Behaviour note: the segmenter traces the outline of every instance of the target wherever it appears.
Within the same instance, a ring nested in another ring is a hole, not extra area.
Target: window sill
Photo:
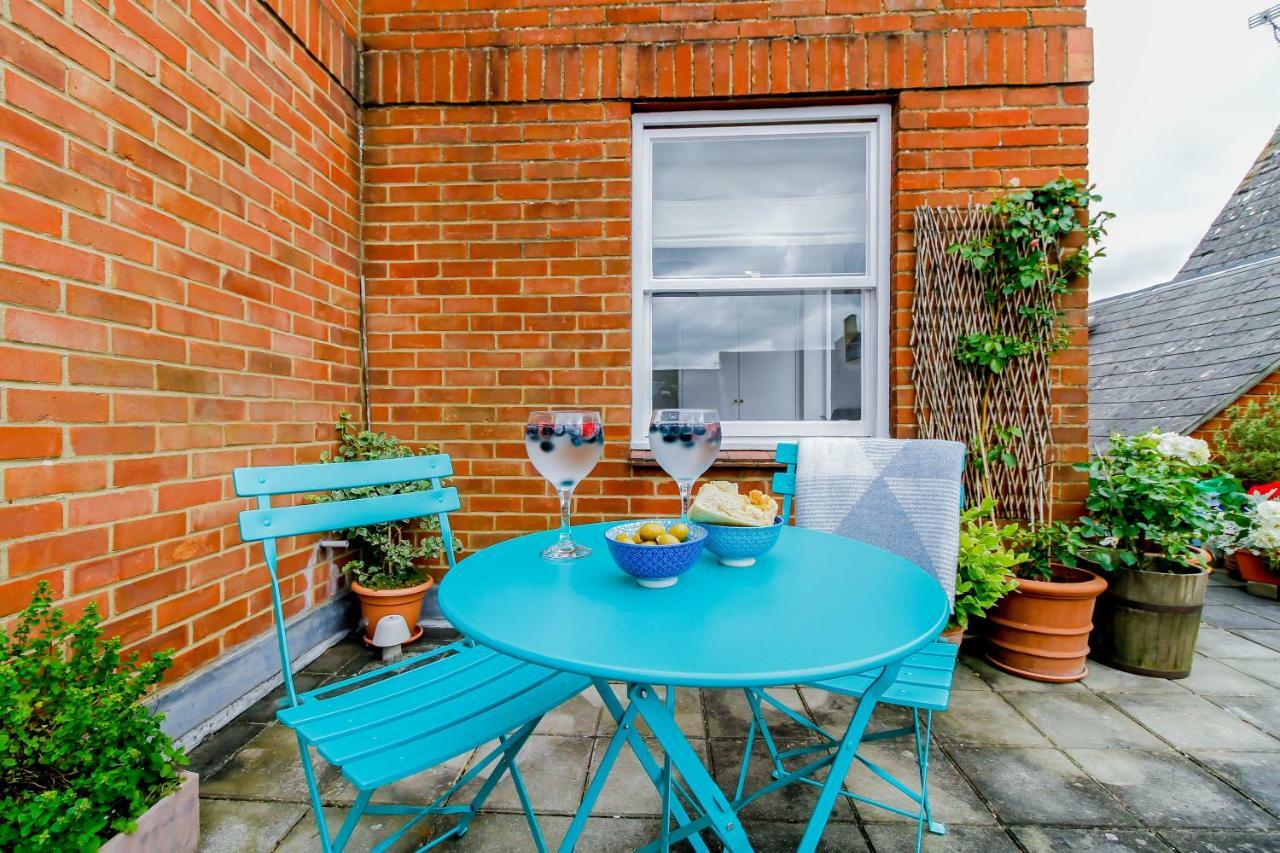
[[[711,468],[761,468],[780,469],[786,467],[774,460],[775,450],[722,449]],[[629,463],[634,467],[643,468],[660,468],[651,451],[640,449],[630,449]]]

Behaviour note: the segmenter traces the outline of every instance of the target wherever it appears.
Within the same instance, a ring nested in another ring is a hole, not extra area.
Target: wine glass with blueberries
[[[691,489],[696,480],[708,469],[717,457],[722,438],[720,420],[715,409],[660,409],[653,412],[649,433],[650,445],[656,461],[677,482],[681,498],[681,522],[688,522]]]
[[[525,430],[525,446],[531,461],[540,474],[549,481],[559,496],[561,522],[559,540],[544,550],[542,557],[555,560],[575,559],[591,554],[590,549],[573,541],[571,536],[570,509],[572,493],[577,484],[589,474],[601,456],[604,444],[604,430],[599,412],[591,411],[535,411],[529,417]]]

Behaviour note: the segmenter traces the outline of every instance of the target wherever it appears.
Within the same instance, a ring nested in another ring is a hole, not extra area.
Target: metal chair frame
[[[921,848],[925,827],[933,834],[946,834],[945,825],[932,819],[928,793],[928,767],[933,711],[946,709],[958,651],[956,645],[940,640],[907,659],[878,697],[878,702],[911,709],[912,725],[861,736],[864,743],[912,736],[919,772],[919,788],[913,788],[864,756],[855,754],[854,759],[916,804],[914,812],[840,788],[837,795],[916,820],[916,851]],[[794,778],[798,772],[786,770],[785,761],[839,748],[842,740],[761,689],[747,687],[744,691],[750,708],[751,718],[734,800],[742,800],[756,736],[762,739],[773,765],[773,779]],[[785,751],[779,750],[765,719],[763,702],[821,739],[819,743]],[[773,490],[783,496],[782,518],[789,525],[796,486],[797,443],[781,443],[776,447],[775,460],[786,465],[786,470],[773,475]],[[860,711],[872,687],[883,681],[883,673],[869,673],[807,686],[858,698]],[[805,775],[795,781],[821,788],[824,784]],[[962,486],[960,506],[964,503]],[[907,698],[914,693],[919,699]]]
[[[242,541],[263,543],[286,697],[276,717],[295,732],[322,853],[340,853],[363,815],[413,815],[412,819],[376,846],[375,851],[385,851],[421,820],[433,815],[458,816],[453,826],[418,848],[421,852],[466,833],[476,814],[505,773],[511,777],[538,852],[547,850],[515,757],[545,713],[589,686],[588,680],[516,661],[464,640],[302,694],[294,685],[278,567],[278,539],[436,514],[444,542],[452,543],[448,513],[460,508],[457,490],[440,482],[452,474],[451,460],[444,454],[375,461],[244,468],[233,471],[236,494],[256,498],[257,507],[238,514]],[[405,805],[370,802],[377,789],[497,739],[499,743],[431,803]],[[357,793],[349,814],[331,838],[312,758],[312,750],[338,767]],[[429,480],[431,489],[350,500],[279,507],[271,505],[273,496],[408,483]],[[450,804],[449,798],[492,766],[488,776],[468,804]],[[452,547],[444,548],[450,568],[456,562]],[[370,739],[366,747],[351,742],[361,738]]]

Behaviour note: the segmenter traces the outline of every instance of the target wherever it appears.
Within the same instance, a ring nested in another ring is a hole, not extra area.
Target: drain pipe
[[[357,146],[359,167],[358,184],[359,197],[357,217],[357,236],[359,275],[358,279],[359,321],[360,391],[364,429],[372,430],[368,356],[367,302],[366,278],[364,272],[364,247],[363,230],[364,226],[365,156],[365,129],[362,110],[358,115],[357,130]]]

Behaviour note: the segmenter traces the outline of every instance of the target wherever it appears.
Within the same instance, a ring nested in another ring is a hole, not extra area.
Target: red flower
[[[1249,488],[1246,493],[1253,495],[1264,495],[1271,499],[1280,495],[1280,481],[1276,481],[1269,483],[1256,485]]]

